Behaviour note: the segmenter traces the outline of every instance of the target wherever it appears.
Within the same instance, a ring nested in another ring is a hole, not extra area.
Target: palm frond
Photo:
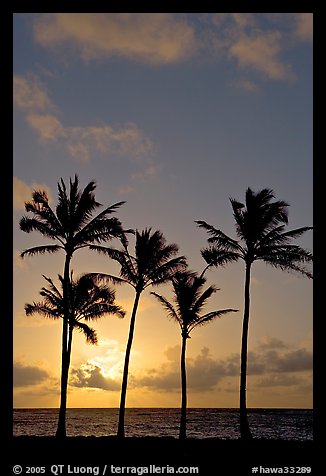
[[[43,245],[35,247],[29,248],[23,251],[20,256],[23,258],[26,256],[33,256],[39,254],[50,253],[54,253],[62,249],[63,249],[63,247],[59,245]]]
[[[313,256],[311,252],[297,245],[291,244],[283,245],[265,246],[257,251],[257,259],[268,259],[283,260],[284,262],[288,262],[309,263],[313,261]]]
[[[94,193],[93,192],[96,187],[96,182],[93,180],[88,183],[85,187],[83,191],[79,190],[79,182],[78,177],[75,173],[74,182],[70,178],[69,211],[69,215],[71,226],[71,230],[75,233],[89,220],[94,210],[102,204],[96,202]]]
[[[219,310],[210,312],[200,317],[196,320],[192,321],[190,325],[188,327],[188,333],[190,333],[194,328],[198,326],[202,326],[207,324],[213,320],[217,318],[219,318],[231,312],[238,312],[238,310],[232,309],[225,309],[223,310]]]
[[[84,334],[86,338],[86,342],[89,344],[96,345],[98,344],[98,340],[96,331],[92,328],[87,325],[87,324],[79,322],[80,321],[74,321],[73,326],[75,328]]]
[[[47,193],[41,190],[37,190],[32,193],[33,202],[25,202],[25,209],[26,211],[34,214],[36,219],[49,229],[52,233],[56,235],[60,241],[60,236],[63,236],[63,231],[60,223],[54,212],[50,206],[49,206]],[[21,225],[24,226],[24,224]]]
[[[266,247],[264,246],[269,246],[288,243],[292,239],[296,239],[303,235],[305,232],[314,229],[311,227],[303,227],[296,229],[284,232],[284,225],[282,225],[273,229],[266,234],[259,242],[256,248],[259,249]]]
[[[156,297],[166,310],[169,318],[170,318],[175,321],[181,326],[182,326],[182,321],[180,317],[176,311],[171,303],[163,296],[154,292],[151,292],[152,295]]]
[[[230,251],[226,251],[216,248],[213,244],[213,246],[208,247],[201,250],[201,254],[206,263],[210,266],[218,267],[220,266],[222,267],[230,263],[235,262],[239,260],[239,258],[244,258],[244,254],[242,253]]]
[[[224,233],[219,229],[217,229],[211,225],[210,225],[204,221],[196,221],[199,227],[205,229],[210,236],[207,241],[212,244],[224,251],[243,252],[243,248],[241,246],[238,241],[233,239]]]
[[[128,280],[112,275],[104,273],[89,273],[90,277],[91,275],[95,281],[106,281],[115,285],[117,285],[126,284],[124,283],[130,284],[130,282]]]
[[[121,319],[125,317],[126,313],[120,306],[104,302],[94,302],[85,307],[85,309],[81,310],[80,317],[84,318],[86,321],[91,320],[96,320],[102,317],[107,314],[115,315]]]
[[[42,275],[45,280],[50,284],[50,290],[56,295],[60,298],[63,299],[63,296],[61,292],[55,285],[52,279],[43,275]],[[60,275],[58,275],[59,280],[63,285],[63,277]],[[42,289],[44,289],[43,287]]]
[[[306,267],[305,264],[306,263],[312,262],[313,258],[311,253],[305,250],[303,250],[298,247],[296,247],[303,251],[300,252],[297,250],[283,252],[271,251],[269,254],[265,253],[261,258],[259,257],[256,259],[261,259],[267,264],[280,269],[284,271],[293,272],[300,274],[311,279],[313,278],[311,270]]]
[[[110,240],[113,238],[119,238],[123,231],[122,225],[120,221],[115,217],[98,219],[96,216],[93,220],[88,223],[79,231],[75,234],[74,241],[77,246],[86,243],[92,243],[96,242],[99,243]]]
[[[19,220],[19,225],[21,230],[27,233],[31,233],[33,231],[37,231],[47,238],[53,239],[57,239],[57,233],[58,233],[56,229],[52,227],[52,225],[44,221],[42,221],[36,218],[31,218],[25,215]]]
[[[145,288],[151,285],[155,286],[166,282],[172,278],[175,274],[184,270],[187,268],[187,262],[185,256],[181,256],[174,258],[152,270],[149,273],[145,278],[144,287]]]
[[[138,283],[138,275],[136,259],[125,252],[126,251],[95,245],[91,245],[90,249],[94,250],[100,253],[106,255],[120,264],[120,274],[121,278],[130,284],[134,286]]]
[[[44,302],[33,302],[32,304],[26,303],[24,307],[25,312],[27,317],[28,316],[32,316],[33,315],[38,314],[46,318],[53,319],[57,319],[62,317],[63,316],[54,309],[46,305]]]
[[[192,312],[196,315],[198,315],[209,299],[214,293],[218,291],[218,290],[219,289],[214,286],[210,286],[200,294],[195,301],[195,302],[192,308]],[[200,284],[200,287],[202,287],[202,284]]]

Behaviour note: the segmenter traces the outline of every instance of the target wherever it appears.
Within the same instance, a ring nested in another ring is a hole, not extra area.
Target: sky
[[[273,189],[276,197],[289,203],[289,229],[312,225],[312,15],[308,13],[18,13],[13,15],[13,191],[14,226],[13,260],[14,288],[14,407],[57,407],[59,403],[62,323],[24,315],[24,304],[39,300],[39,291],[45,284],[43,274],[55,280],[63,272],[64,254],[36,256],[22,260],[19,255],[25,248],[46,243],[38,233],[25,234],[19,228],[19,220],[24,214],[24,202],[30,200],[33,189],[45,189],[54,208],[57,201],[57,183],[77,174],[82,188],[91,180],[96,180],[96,198],[104,206],[126,200],[117,213],[125,228],[161,230],[168,243],[178,243],[180,254],[187,256],[190,269],[201,272],[205,265],[199,251],[206,245],[207,236],[193,221],[204,220],[236,238],[229,197],[243,201],[248,187],[256,191],[267,187]],[[248,407],[312,408],[312,281],[255,262],[252,273],[247,398]],[[240,310],[193,331],[187,347],[188,407],[238,407],[244,271],[243,262],[207,272],[207,286],[214,283],[219,289],[207,304],[206,311],[228,308]],[[178,407],[181,400],[179,366],[181,337],[179,327],[170,320],[148,289],[141,297],[131,358],[127,400],[128,407]],[[74,335],[68,396],[68,407],[118,407],[122,371],[134,293],[130,286],[116,288],[116,302],[128,312],[123,320],[110,315],[94,323],[100,340],[97,346],[88,345],[81,334]],[[88,250],[80,250],[73,256],[72,267],[75,277],[86,272],[119,273],[115,263]],[[309,231],[297,243],[312,251],[312,235]],[[154,291],[171,298],[171,288],[165,284]]]

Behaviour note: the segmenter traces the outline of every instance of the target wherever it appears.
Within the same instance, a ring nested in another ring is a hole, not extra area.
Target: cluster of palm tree
[[[60,288],[49,278],[44,276],[49,286],[41,289],[42,301],[24,305],[26,315],[39,314],[47,318],[62,319],[62,351],[60,397],[60,408],[56,436],[66,437],[66,417],[68,381],[71,356],[73,331],[77,329],[85,335],[88,343],[97,344],[96,331],[89,326],[88,322],[108,314],[124,317],[125,313],[115,302],[115,291],[109,286],[127,283],[134,288],[135,294],[125,355],[121,392],[117,436],[123,438],[125,434],[124,424],[129,365],[137,312],[142,292],[147,288],[170,282],[174,293],[172,302],[160,294],[151,293],[164,307],[169,317],[180,325],[182,341],[180,361],[181,373],[181,395],[180,439],[186,438],[187,385],[186,380],[186,343],[190,333],[195,327],[207,324],[213,320],[236,310],[231,308],[201,314],[209,298],[218,290],[214,285],[204,289],[206,271],[213,267],[219,267],[242,259],[245,263],[245,292],[241,358],[240,387],[240,429],[242,438],[251,438],[247,415],[246,398],[247,348],[250,302],[250,281],[251,267],[254,261],[261,260],[279,269],[298,272],[310,278],[312,273],[304,266],[312,261],[312,253],[290,242],[312,228],[306,227],[286,232],[288,203],[274,200],[273,190],[265,189],[255,193],[248,187],[245,205],[231,198],[238,240],[233,239],[204,221],[196,222],[209,233],[208,245],[201,253],[207,265],[201,274],[189,271],[186,258],[178,255],[179,249],[176,244],[168,244],[161,231],[124,229],[120,221],[112,215],[124,202],[115,203],[94,216],[94,212],[102,205],[95,200],[94,190],[97,185],[92,180],[83,190],[79,189],[78,178],[76,174],[68,190],[63,180],[58,183],[58,202],[55,210],[51,208],[46,191],[33,191],[31,202],[25,203],[26,212],[32,215],[23,216],[20,221],[21,230],[28,233],[36,231],[55,243],[28,248],[22,253],[21,257],[63,251],[65,255],[63,276],[59,275]],[[85,247],[119,263],[119,276],[103,273],[87,273],[74,280],[70,267],[74,252]],[[129,235],[134,235],[135,245],[134,255],[129,250]],[[120,243],[121,247],[103,246],[114,239]]]

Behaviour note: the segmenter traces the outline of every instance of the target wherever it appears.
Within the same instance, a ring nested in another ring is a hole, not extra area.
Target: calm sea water
[[[259,438],[293,440],[313,440],[313,410],[283,409],[254,409],[249,411],[249,421],[253,436]],[[239,414],[237,409],[189,409],[187,419],[187,437],[204,438],[217,437],[221,439],[239,439]],[[125,428],[126,436],[167,436],[178,437],[180,409],[155,408],[145,409],[126,409]],[[116,434],[118,417],[118,409],[67,409],[67,436],[107,436]],[[58,415],[58,409],[15,409],[13,417],[14,431],[14,436],[28,435],[43,436],[51,436],[55,434]]]

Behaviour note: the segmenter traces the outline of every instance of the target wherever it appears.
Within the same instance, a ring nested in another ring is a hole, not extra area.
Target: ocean
[[[254,438],[282,440],[313,440],[313,411],[304,409],[251,409],[248,413],[249,424]],[[214,437],[226,440],[239,438],[239,409],[197,409],[188,409],[187,418],[187,436],[201,439]],[[147,436],[178,437],[180,410],[167,408],[133,408],[126,409],[125,426],[126,436],[139,437]],[[67,436],[108,436],[117,434],[118,409],[106,408],[102,409],[96,408],[86,409],[67,409]],[[13,416],[13,436],[53,436],[56,431],[58,409],[14,409]]]

